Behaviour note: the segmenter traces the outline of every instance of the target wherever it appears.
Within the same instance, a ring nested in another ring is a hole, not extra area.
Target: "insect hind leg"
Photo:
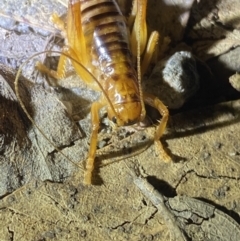
[[[55,13],[53,13],[50,18],[50,20],[56,27],[58,29],[64,33],[65,35],[66,31],[64,21]]]
[[[59,79],[65,77],[65,71],[66,61],[67,57],[65,55],[61,55],[59,60],[58,67],[57,71],[51,70],[46,67],[46,66],[39,62],[37,62],[35,67],[40,71],[40,72],[45,73],[52,77],[56,79]],[[53,13],[50,18],[50,20],[54,25],[55,27],[61,31],[63,35],[66,35],[66,31],[64,21],[55,13]],[[52,83],[54,86],[55,84],[54,82],[54,84]]]
[[[131,49],[134,56],[138,56],[137,46],[137,42],[140,41],[140,54],[142,54],[145,49],[147,41],[147,33],[146,14],[147,0],[134,0],[133,3],[133,7],[128,22],[129,27],[132,28],[131,33]]]
[[[131,29],[131,49],[134,56],[138,55],[137,51],[138,41],[140,42],[140,54],[143,55],[141,66],[141,75],[143,76],[153,58],[153,55],[156,56],[156,48],[159,37],[159,33],[157,31],[153,31],[148,39],[147,34],[146,13],[147,4],[147,0],[134,0],[133,2],[133,6],[132,11],[128,20],[128,24]]]
[[[150,36],[148,40],[147,46],[145,51],[141,65],[141,72],[142,76],[147,71],[148,67],[153,59],[153,55],[156,55],[156,49],[157,43],[159,39],[159,33],[157,31],[153,31]]]
[[[64,83],[64,87],[70,86],[69,87],[69,88],[73,88],[73,85],[67,82],[63,79],[66,75],[66,66],[68,57],[70,59],[75,70],[80,77],[82,81],[84,81],[88,86],[92,87],[92,89],[98,90],[97,86],[96,81],[93,76],[89,73],[85,66],[81,63],[75,51],[68,46],[64,46],[62,50],[62,53],[59,60],[58,66],[56,71],[51,69],[50,69],[40,62],[37,62],[35,67],[41,72],[46,74],[54,78],[56,80],[51,81],[50,85],[57,86],[62,86]],[[58,80],[61,79],[61,84],[56,81],[57,80]],[[78,87],[78,85],[74,86],[74,87]]]

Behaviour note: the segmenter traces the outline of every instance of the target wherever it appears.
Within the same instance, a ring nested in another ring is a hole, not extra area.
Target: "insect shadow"
[[[158,179],[154,176],[147,176],[147,178],[146,178],[149,183],[157,190],[163,195],[169,198],[177,196],[177,192],[176,192],[175,188],[173,188],[170,184],[163,180]]]

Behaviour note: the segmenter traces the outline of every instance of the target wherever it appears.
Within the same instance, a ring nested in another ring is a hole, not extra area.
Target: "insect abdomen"
[[[126,25],[126,21],[117,4],[114,0],[81,0],[81,9],[83,33],[84,33],[87,51],[91,54],[91,65],[96,72],[95,74],[112,104],[114,110],[109,107],[108,110],[108,116],[112,121],[116,120],[118,125],[128,125],[138,122],[140,119],[142,109],[136,72],[134,66],[132,56],[130,49],[128,29]]]
[[[83,30],[86,40],[87,48],[92,55],[92,64],[97,67],[101,69],[102,73],[107,76],[111,76],[114,80],[118,80],[123,74],[130,75],[135,75],[135,71],[132,62],[132,56],[130,50],[128,32],[124,16],[122,14],[117,4],[114,0],[81,0],[82,22]]]

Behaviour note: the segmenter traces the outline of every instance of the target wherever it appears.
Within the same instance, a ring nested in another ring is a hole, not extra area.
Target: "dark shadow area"
[[[157,190],[163,195],[169,198],[174,197],[177,195],[176,190],[170,185],[166,182],[167,181],[157,179],[155,176],[148,176],[147,179],[148,182]]]
[[[220,23],[218,13],[219,9],[217,7],[219,0],[208,1],[206,0],[202,0],[200,1],[195,1],[192,7],[191,12],[190,18],[188,23],[183,40],[191,47],[196,43],[205,41],[208,45],[208,48],[210,48],[216,44],[220,40],[225,40],[227,33],[234,31],[234,27],[231,27],[234,21],[236,25],[237,20],[236,18],[223,23],[225,24]],[[206,64],[211,72],[211,75],[203,72],[203,66],[198,64],[198,71],[200,75],[200,81],[201,87],[199,93],[194,97],[191,100],[192,103],[187,103],[185,107],[186,108],[193,106],[203,106],[211,104],[215,104],[221,102],[238,99],[240,98],[240,93],[235,90],[231,85],[228,80],[230,76],[236,73],[237,69],[232,69],[220,60],[224,53],[221,53],[221,55],[217,56],[209,54]],[[197,23],[200,24],[203,19],[209,16],[209,25],[212,20],[212,25],[210,29],[206,29],[198,28],[193,30],[193,26]],[[233,48],[228,50],[227,52],[234,50],[234,46]],[[214,33],[214,28],[218,28],[216,29]],[[200,100],[204,102],[202,104]]]
[[[112,161],[106,164],[101,165],[101,164],[98,165],[100,166],[104,166],[109,165],[113,163],[118,162],[127,158],[132,157],[138,155],[146,150],[151,144],[152,146],[152,141],[145,141],[147,142],[139,143],[136,145],[133,144],[133,146],[125,147],[121,149],[114,151],[116,150],[111,151],[109,150],[107,154],[98,154],[99,159],[100,159],[100,164],[103,159],[104,160],[113,159]],[[114,149],[114,145],[106,145],[108,146],[106,147],[110,147],[111,150],[111,146],[113,146]]]
[[[92,184],[95,185],[100,186],[104,184],[103,179],[101,177],[100,172],[101,162],[99,158],[97,157],[96,156],[94,163],[94,169],[92,173]]]
[[[165,152],[169,155],[171,159],[174,163],[179,163],[177,162],[183,161],[183,162],[187,161],[187,158],[173,154],[170,148],[168,148],[168,144],[167,141],[169,138],[167,137],[169,136],[164,134],[162,138],[160,140],[163,146]]]
[[[226,103],[220,105],[207,107],[184,113],[172,117],[169,124],[170,133],[163,136],[167,139],[172,139],[176,138],[185,137],[198,134],[205,133],[208,131],[222,128],[239,122],[240,118],[240,112],[239,108]],[[224,121],[220,119],[225,115],[230,116],[229,120]],[[171,134],[171,132],[174,128],[174,130]]]
[[[1,111],[0,112],[2,116],[0,120],[0,128],[1,134],[5,135],[5,145],[9,144],[13,139],[11,138],[16,138],[18,143],[19,144],[24,146],[24,140],[26,141],[28,139],[27,134],[27,130],[31,127],[31,123],[27,117],[19,104],[16,96],[14,86],[15,74],[14,70],[13,73],[8,67],[0,65],[0,74],[2,77],[1,82],[3,82],[1,85],[0,107]],[[30,97],[29,93],[26,88],[27,85],[32,85],[29,81],[22,77],[20,77],[19,82],[19,93],[24,103],[30,103]],[[32,115],[34,114],[33,111],[28,108],[29,113]]]
[[[209,131],[220,129],[233,124],[239,123],[240,119],[240,107],[236,104],[235,106],[229,102],[230,103],[224,103],[217,105],[195,108],[195,110],[188,111],[180,113],[170,116],[167,126],[167,133],[163,134],[162,138],[159,139],[163,145],[164,149],[174,162],[185,161],[186,158],[178,156],[172,154],[170,149],[168,147],[167,141],[171,139],[186,137],[208,132]],[[147,106],[147,114],[151,116],[151,120],[155,120],[154,124],[157,124],[156,119],[161,121],[161,117],[157,111],[151,107]]]
[[[84,119],[89,114],[91,110],[91,106],[92,102],[89,100],[88,100],[79,94],[73,91],[73,89],[69,89],[62,87],[57,87],[58,90],[56,91],[60,93],[60,97],[61,101],[65,101],[71,103],[72,107],[73,107],[71,115],[74,117],[74,116],[78,116],[80,121],[81,120]],[[81,89],[80,88],[78,92],[81,93]]]
[[[155,3],[157,8],[159,6],[160,17],[149,12],[147,16],[148,19],[154,18],[153,22],[159,18],[162,19],[161,24],[164,19],[172,19],[171,23],[166,23],[165,28],[163,29],[157,29],[161,34],[161,36],[170,36],[171,40],[170,48],[170,53],[172,52],[181,50],[181,46],[179,47],[179,43],[186,43],[188,47],[193,47],[193,44],[202,41],[210,41],[209,48],[217,43],[217,41],[226,38],[226,31],[234,31],[228,27],[232,23],[223,23],[227,26],[220,27],[223,31],[222,36],[219,32],[219,36],[214,36],[213,29],[205,29],[209,36],[208,38],[201,33],[202,28],[192,30],[196,23],[199,23],[208,16],[213,18],[208,20],[217,26],[219,25],[219,20],[213,17],[217,17],[218,10],[216,6],[219,2],[219,0],[214,0],[210,2],[206,0],[202,0],[200,1],[194,1],[192,8],[187,9],[183,7],[179,7],[180,3],[177,0],[174,6],[171,1],[161,1],[161,3]],[[200,79],[200,88],[197,93],[186,102],[184,106],[177,110],[171,110],[170,113],[173,114],[181,112],[211,105],[226,101],[240,99],[240,93],[235,90],[228,81],[228,78],[238,70],[229,69],[218,57],[213,56],[209,56],[209,60],[206,63],[200,59],[196,58],[198,72]],[[190,12],[190,16],[187,27],[181,25],[180,20],[183,13]],[[168,24],[169,24],[175,27],[174,29],[170,27],[168,29]],[[179,49],[175,50],[176,45]],[[194,38],[192,33],[194,30]],[[190,4],[190,0],[188,4]]]

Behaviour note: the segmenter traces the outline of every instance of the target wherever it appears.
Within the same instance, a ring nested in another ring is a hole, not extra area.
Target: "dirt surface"
[[[15,91],[14,82],[17,68],[29,57],[35,53],[44,50],[55,30],[47,20],[53,7],[59,14],[65,14],[66,8],[57,2],[42,1],[39,5],[32,1],[22,3],[17,10],[7,4],[0,15],[11,20],[11,24],[1,21],[0,114],[0,240],[116,240],[157,240],[161,241],[170,240],[227,240],[236,241],[240,239],[240,199],[239,195],[240,161],[240,101],[238,90],[238,77],[233,81],[229,77],[239,70],[239,57],[238,53],[240,17],[236,12],[237,7],[232,8],[233,4],[239,4],[237,0],[226,5],[225,1],[206,1],[190,2],[184,6],[181,1],[159,1],[149,0],[148,19],[149,26],[152,30],[157,26],[165,40],[171,39],[171,44],[162,52],[163,58],[159,61],[158,75],[149,73],[147,82],[155,75],[154,84],[144,84],[147,90],[157,88],[156,76],[161,76],[161,71],[175,72],[172,68],[165,69],[166,63],[176,51],[188,51],[187,71],[181,64],[183,60],[174,61],[182,75],[175,78],[178,88],[174,90],[175,108],[183,108],[172,111],[167,129],[162,139],[163,146],[173,160],[170,164],[163,161],[153,142],[155,127],[140,128],[130,127],[113,129],[109,126],[103,112],[93,184],[89,186],[83,186],[83,165],[88,153],[91,126],[89,110],[92,102],[98,99],[98,94],[88,88],[80,81],[77,88],[53,88],[48,85],[46,78],[34,70],[35,60],[44,57],[38,56],[25,64],[18,85],[20,97],[26,108],[24,112]],[[42,21],[32,23],[31,9],[35,9]],[[119,1],[127,14],[130,8],[128,1]],[[164,103],[173,103],[171,94],[165,94]],[[55,38],[53,49],[58,49],[63,44]],[[148,109],[148,116],[152,119],[156,118],[155,113]],[[166,89],[162,87],[155,91],[158,96]],[[26,115],[26,110],[34,120],[35,126]],[[194,79],[194,84],[185,84],[190,78]],[[167,77],[160,78],[160,83],[167,82]],[[18,23],[24,23],[24,33]],[[160,13],[168,9],[169,15]],[[69,84],[75,80],[70,75]]]

